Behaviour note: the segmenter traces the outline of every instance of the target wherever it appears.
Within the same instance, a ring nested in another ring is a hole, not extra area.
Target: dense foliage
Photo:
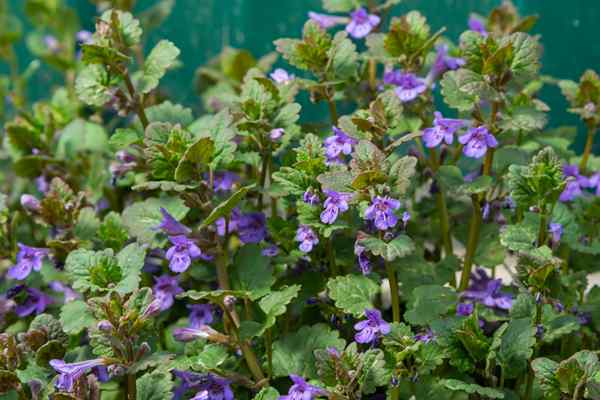
[[[417,11],[394,16],[398,1],[323,0],[324,14],[311,12],[300,37],[275,40],[273,53],[257,59],[245,50],[227,48],[196,71],[203,114],[169,101],[159,81],[179,64],[177,46],[163,39],[145,53],[146,34],[167,17],[175,1],[165,0],[137,14],[132,0],[99,1],[95,33],[81,31],[76,13],[60,0],[25,0],[25,13],[36,29],[26,33],[26,43],[37,61],[20,70],[13,48],[22,37],[21,22],[3,4],[1,8],[0,55],[11,67],[11,77],[0,77],[0,92],[5,95],[0,208],[0,397],[10,399],[170,399],[220,400],[405,399],[600,399],[600,287],[589,284],[600,248],[600,161],[591,150],[600,119],[600,77],[590,69],[576,82],[540,75],[541,38],[528,34],[537,17],[521,17],[508,1],[485,17],[473,15],[456,45]],[[571,150],[577,128],[546,129],[549,107],[537,96],[543,85],[558,85],[588,131],[582,156]],[[28,79],[39,68],[54,68],[65,80],[44,99],[30,105],[26,96]],[[309,121],[299,101],[306,94],[326,112],[318,121]]]

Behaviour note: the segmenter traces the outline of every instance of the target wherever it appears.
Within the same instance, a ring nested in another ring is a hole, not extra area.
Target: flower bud
[[[33,196],[28,194],[23,194],[20,199],[21,206],[27,211],[33,213],[38,213],[41,207],[39,200]]]
[[[107,320],[101,320],[97,325],[98,330],[105,332],[109,332],[114,328],[112,324]]]

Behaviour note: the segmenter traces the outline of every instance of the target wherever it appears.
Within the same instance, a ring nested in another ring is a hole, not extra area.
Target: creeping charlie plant
[[[396,1],[323,0],[323,9],[310,12],[299,37],[275,40],[272,53],[258,59],[245,50],[228,47],[196,70],[202,114],[168,100],[160,79],[181,65],[177,45],[164,38],[146,52],[147,34],[169,15],[176,1],[163,0],[135,15],[132,0],[99,1],[95,32],[81,31],[76,12],[62,1],[25,0],[25,14],[35,28],[26,33],[26,44],[37,61],[21,69],[14,50],[23,35],[20,21],[1,0],[0,57],[11,66],[11,76],[0,76],[4,125],[0,180],[0,394],[3,399],[249,400],[468,399],[600,399],[600,289],[588,278],[598,270],[600,247],[600,159],[591,152],[600,121],[600,75],[588,69],[578,82],[540,76],[541,37],[529,35],[538,18],[521,16],[508,0],[486,16],[472,15],[459,38],[447,37],[443,28],[436,31],[418,11],[399,14]],[[557,85],[588,132],[582,155],[572,150],[577,128],[546,128],[550,108],[538,95],[545,85]],[[41,101],[27,101],[27,81],[39,69],[54,69],[64,80]],[[314,120],[300,106],[305,95],[325,113]]]

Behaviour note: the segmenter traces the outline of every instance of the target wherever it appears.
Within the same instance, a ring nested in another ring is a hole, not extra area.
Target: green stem
[[[396,272],[393,267],[388,261],[384,261],[385,267],[389,282],[392,305],[393,322],[401,322],[400,311],[400,303],[398,287],[398,282]]]
[[[535,358],[537,351],[537,341],[534,350],[533,355],[529,358],[528,363],[529,369],[527,377],[526,385],[526,389],[525,393],[524,400],[530,400],[532,395],[534,378],[535,374],[531,366],[531,361]],[[542,322],[543,305],[542,302],[537,302],[536,306],[535,328]]]
[[[588,129],[586,142],[580,163],[579,168],[583,174],[586,170],[589,157],[592,151],[595,135],[597,129],[595,124],[591,123],[588,123],[587,126]]]
[[[136,400],[137,395],[136,390],[137,392],[136,381],[136,377],[135,373],[131,373],[127,375],[127,399],[130,400]]]
[[[259,382],[263,381],[265,377],[261,369],[257,358],[248,342],[239,340],[239,328],[240,326],[239,317],[234,309],[228,310],[228,306],[224,306],[223,308],[231,321],[234,331],[236,337],[243,355],[250,370],[256,381]],[[217,277],[219,285],[222,290],[230,290],[229,278],[227,272],[227,266],[229,262],[229,218],[225,218],[225,236],[222,255],[217,260]]]
[[[149,121],[146,115],[141,96],[137,94],[137,93],[131,79],[128,71],[125,69],[120,71],[121,75],[123,78],[126,86],[131,98],[137,114],[144,129],[145,130],[149,124]]]
[[[337,276],[341,273],[340,272],[337,267],[334,247],[333,246],[333,237],[330,237],[327,241],[326,249],[328,261],[330,268],[330,272],[332,276],[333,277]]]
[[[335,101],[330,97],[328,97],[327,102],[328,104],[331,121],[334,126],[338,126],[338,120],[337,107]]]
[[[545,209],[542,209],[540,215],[540,220],[538,232],[538,246],[542,246],[545,245],[547,238],[547,218],[546,214]]]
[[[461,291],[465,291],[468,287],[472,268],[473,260],[477,247],[482,221],[482,214],[478,198],[472,198],[473,208],[473,213],[471,219],[464,263],[459,289]]]
[[[477,249],[482,221],[481,199],[480,196],[474,196],[472,200],[473,204],[473,212],[470,224],[467,246],[459,290],[462,291],[466,290],[468,286],[474,258]],[[488,176],[491,174],[491,168],[493,163],[494,149],[488,149],[484,162],[483,171],[483,175]]]

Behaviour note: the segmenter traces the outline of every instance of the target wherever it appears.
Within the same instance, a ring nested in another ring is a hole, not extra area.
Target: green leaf
[[[332,45],[328,52],[328,56],[330,60],[330,67],[333,73],[333,78],[343,80],[348,79],[355,75],[357,70],[358,53],[357,53],[355,44],[348,38],[348,34],[344,31],[340,31],[334,36]]]
[[[430,28],[427,23],[426,18],[417,11],[412,11],[400,18],[393,18],[390,25],[390,29],[384,40],[384,46],[390,56],[395,57],[402,57],[406,59],[418,56],[430,37]]]
[[[556,203],[566,184],[562,169],[562,164],[552,148],[546,147],[534,156],[530,164],[526,166],[511,165],[507,176],[508,184],[512,197],[517,203],[521,207],[527,208],[533,205],[544,209],[546,205],[552,205]]]
[[[202,138],[191,145],[184,153],[176,168],[174,177],[179,182],[184,182],[192,179],[201,180],[199,164],[207,164],[209,163],[214,151],[214,145],[212,139],[208,138]]]
[[[228,357],[228,353],[227,348],[222,345],[218,344],[207,344],[203,349],[201,353],[194,357],[193,362],[201,368],[206,371],[214,370],[218,368],[226,361]]]
[[[136,394],[136,400],[162,400],[173,397],[172,396],[173,383],[169,372],[156,371],[151,373],[143,375],[143,376],[137,379],[136,384],[137,393]]]
[[[102,15],[100,19],[110,24],[113,13],[116,13],[118,24],[117,28],[119,31],[119,35],[123,40],[126,46],[130,47],[139,43],[142,33],[139,21],[133,17],[132,13],[118,10],[107,10]]]
[[[143,71],[141,76],[137,82],[137,89],[142,93],[148,93],[157,87],[161,78],[163,77],[168,69],[172,67],[180,53],[180,50],[171,42],[167,40],[160,40],[152,50],[146,59],[144,63]]]
[[[436,285],[426,285],[415,288],[410,296],[410,300],[407,311],[404,315],[405,319],[410,323],[416,325],[427,325],[433,320],[447,313],[451,308],[455,306],[458,299],[456,292],[450,288]]]
[[[174,197],[162,197],[160,198],[150,198],[141,202],[137,202],[125,208],[122,215],[123,223],[128,230],[131,236],[135,237],[140,242],[149,244],[153,243],[158,232],[154,228],[159,225],[162,219],[160,208],[164,207],[175,219],[179,220],[183,219],[189,210],[181,199]]]
[[[364,235],[358,239],[358,242],[369,250],[373,255],[382,257],[387,261],[393,261],[398,258],[402,258],[407,256],[414,252],[415,246],[411,238],[404,234],[400,234],[390,242],[386,242],[378,238],[368,235]]]
[[[232,211],[238,204],[255,185],[253,184],[246,186],[242,187],[238,190],[226,200],[215,207],[202,223],[201,228],[206,227],[214,223],[218,219],[222,217],[229,217]]]
[[[117,128],[114,134],[110,137],[109,142],[110,147],[115,150],[120,150],[125,148],[135,143],[141,142],[142,139],[136,130],[128,128]]]
[[[282,315],[286,312],[287,306],[293,299],[297,297],[300,291],[301,287],[300,285],[294,285],[287,287],[285,287],[278,291],[274,291],[268,294],[260,300],[259,305],[261,309],[267,316],[265,324],[265,329],[267,329],[274,325],[278,316]]]
[[[531,366],[539,383],[540,387],[549,400],[556,400],[560,399],[560,385],[555,375],[559,364],[551,359],[545,358],[538,358],[533,360]]]
[[[347,275],[329,279],[327,285],[329,296],[334,301],[336,306],[346,312],[358,317],[364,314],[365,309],[373,308],[372,298],[379,292],[379,285],[374,282],[370,279],[361,275]]]
[[[253,399],[254,400],[277,400],[281,397],[279,393],[275,388],[271,387],[266,387],[262,389],[256,395]]]
[[[85,302],[80,300],[74,300],[67,303],[61,308],[60,321],[65,332],[72,335],[78,334],[83,331],[83,330],[93,326],[96,322],[96,320]]]
[[[521,32],[518,32],[511,35],[508,39],[512,46],[513,52],[512,60],[510,65],[510,69],[513,75],[513,79],[523,82],[534,77],[538,72],[540,68],[539,58],[541,53],[539,44],[537,38]]]
[[[78,118],[73,121],[63,128],[63,130],[58,140],[57,148],[55,153],[58,158],[70,160],[76,157],[78,153],[86,151],[103,153],[107,150],[108,138],[104,126],[90,122]]]
[[[84,63],[89,65],[94,64],[106,65],[122,63],[130,60],[130,58],[116,49],[111,47],[93,44],[84,44],[82,47],[82,60]]]
[[[146,253],[145,248],[135,243],[131,243],[117,254],[117,261],[123,272],[123,278],[116,286],[115,290],[122,294],[130,293],[139,287],[139,285],[141,278],[141,272],[144,264]]]
[[[592,377],[600,371],[600,365],[598,361],[598,357],[595,352],[587,350],[583,350],[576,353],[567,359],[562,361],[559,365],[556,371],[555,376],[560,386],[560,389],[563,393],[570,394],[574,392],[577,385],[580,381],[586,377]]]
[[[321,184],[323,189],[331,190],[339,192],[351,192],[353,181],[353,177],[351,173],[347,171],[334,171],[328,172],[322,174],[317,177],[318,182]]]
[[[161,122],[175,125],[179,124],[183,127],[187,127],[191,125],[194,120],[192,110],[179,104],[174,104],[169,101],[162,102],[163,103],[146,108],[146,114],[150,123],[155,122]],[[141,124],[139,124],[140,128],[141,131]]]
[[[533,353],[533,347],[536,342],[535,336],[536,328],[533,326],[531,318],[521,318],[512,320],[508,323],[508,327],[502,336],[500,346],[498,350],[498,360],[504,370],[507,377],[516,377],[525,372],[527,368],[528,362]]]
[[[262,256],[260,246],[251,244],[243,247],[237,253],[232,266],[231,276],[233,289],[237,290],[250,292],[250,298],[253,300],[260,298],[269,292],[271,287],[275,281],[269,258]]]
[[[323,0],[323,7],[326,11],[334,13],[348,13],[353,10],[356,6],[356,0]]]
[[[445,74],[441,82],[442,94],[447,105],[460,111],[466,112],[471,110],[477,104],[482,100],[493,101],[497,100],[499,97],[498,93],[486,82],[482,76],[472,71],[464,69],[460,69],[455,71],[450,71]]]
[[[316,324],[309,326],[302,326],[298,331],[287,334],[273,344],[273,373],[275,377],[286,377],[290,374],[296,374],[304,377],[307,379],[314,379],[318,378],[314,351],[320,349],[325,349],[329,347],[333,347],[341,351],[345,345],[345,341],[339,337],[338,331],[332,331],[326,324]]]
[[[77,76],[75,86],[76,92],[80,100],[89,105],[101,107],[112,99],[112,95],[110,91],[110,85],[108,81],[109,77],[105,69],[99,65],[88,65],[81,70]]]
[[[476,394],[482,396],[483,398],[498,399],[504,399],[504,393],[500,390],[469,383],[462,381],[454,379],[445,379],[440,382],[444,387],[453,391],[463,392],[469,394]]]
[[[437,181],[443,189],[445,191],[451,191],[455,190],[459,187],[465,183],[461,170],[458,167],[449,165],[443,165],[438,169],[436,177]]]
[[[82,249],[78,249],[69,253],[65,263],[65,268],[73,282],[73,288],[77,290],[100,292],[115,290],[122,294],[129,293],[137,289],[140,279],[141,270],[144,264],[145,254],[145,249],[134,242],[123,249],[116,257],[111,249],[106,249],[98,252]]]
[[[53,359],[61,359],[64,357],[66,350],[65,346],[60,342],[55,340],[51,340],[42,345],[40,348],[38,348],[35,354],[36,364],[42,367],[49,367],[49,361]]]

